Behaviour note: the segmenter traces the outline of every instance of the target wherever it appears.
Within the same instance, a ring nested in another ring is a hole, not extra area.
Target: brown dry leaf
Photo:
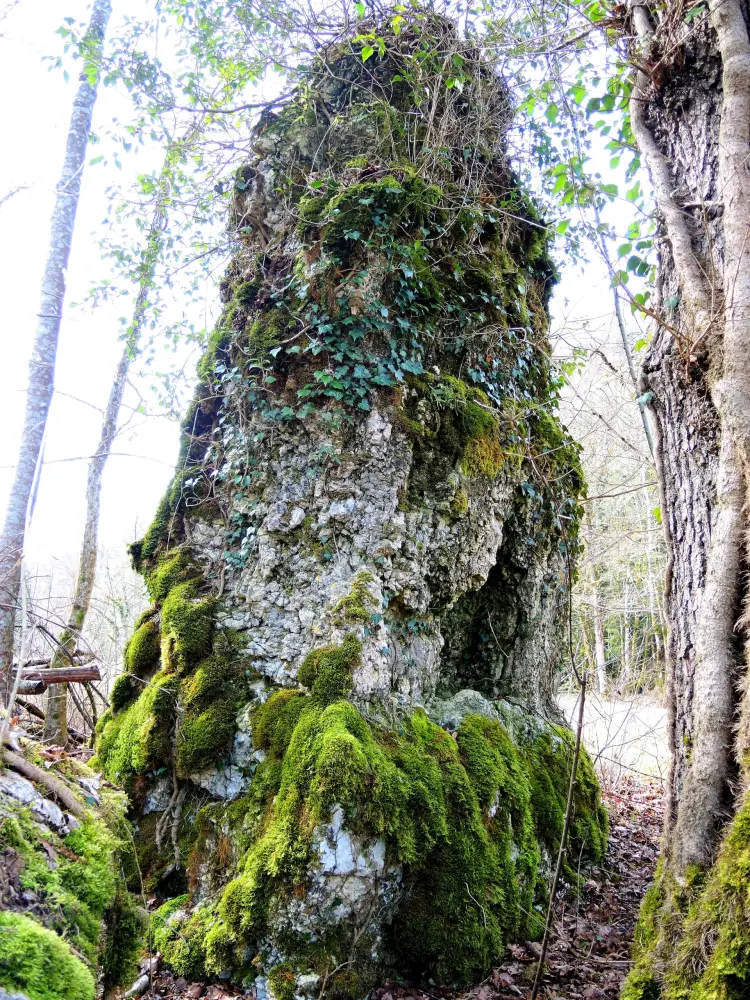
[[[494,969],[492,975],[492,982],[496,989],[503,987],[511,987],[514,983],[513,977],[508,972],[497,969]]]

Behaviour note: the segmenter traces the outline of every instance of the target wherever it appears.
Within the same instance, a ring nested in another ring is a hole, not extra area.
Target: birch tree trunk
[[[651,175],[660,218],[658,291],[664,319],[652,342],[641,382],[658,425],[657,463],[662,479],[669,557],[666,585],[669,626],[668,689],[671,755],[663,865],[642,924],[638,960],[624,997],[746,996],[750,983],[747,965],[741,969],[735,956],[750,951],[750,931],[739,894],[746,891],[746,877],[738,868],[737,846],[747,851],[747,728],[735,742],[734,729],[747,715],[747,617],[740,617],[747,600],[746,550],[750,416],[750,189],[750,44],[745,12],[738,0],[714,0],[688,25],[671,5],[656,11],[641,4],[632,7],[633,24],[640,39],[638,66],[658,66],[651,77],[639,69],[631,103],[633,132]]]
[[[149,298],[161,252],[169,202],[171,169],[174,153],[180,144],[170,144],[160,176],[156,203],[140,270],[139,287],[132,320],[124,341],[124,346],[115,374],[107,404],[99,442],[89,466],[86,492],[87,510],[77,580],[67,626],[61,637],[51,667],[62,667],[72,662],[77,642],[85,621],[94,587],[98,544],[101,492],[104,469],[117,433],[118,418],[131,365],[138,352],[147,314]],[[67,714],[67,683],[48,687],[43,740],[65,747],[68,741]]]
[[[44,433],[54,389],[55,364],[65,292],[65,275],[69,258],[92,118],[97,92],[103,44],[111,10],[111,0],[94,0],[90,21],[83,45],[84,65],[72,110],[62,173],[58,185],[52,220],[47,261],[43,275],[37,328],[31,354],[24,424],[15,478],[0,539],[0,701],[6,701],[10,685],[15,619],[20,585],[27,513],[33,506],[33,485],[36,467],[42,459]]]
[[[604,694],[606,690],[606,657],[602,618],[602,611],[596,579],[592,603],[592,611],[594,631],[596,668],[598,689],[600,694]]]

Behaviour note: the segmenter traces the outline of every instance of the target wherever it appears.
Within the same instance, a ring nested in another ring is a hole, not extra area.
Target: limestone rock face
[[[507,165],[503,145],[510,112],[504,85],[445,19],[415,11],[396,34],[387,23],[372,26],[389,40],[383,53],[363,62],[359,44],[345,39],[321,54],[286,107],[260,119],[252,159],[236,176],[231,214],[237,247],[221,290],[226,308],[199,371],[201,381],[185,429],[177,475],[143,541],[132,549],[154,601],[129,643],[96,751],[104,772],[129,790],[147,886],[165,901],[154,917],[155,945],[180,975],[212,974],[249,982],[283,1000],[320,994],[359,998],[384,970],[459,983],[481,975],[509,937],[536,933],[534,909],[561,829],[570,768],[570,734],[556,726],[553,695],[582,486],[576,448],[555,417],[555,381],[548,362],[546,303],[554,277],[542,226]],[[603,850],[605,824],[590,763],[584,761],[573,834],[576,850],[596,856]]]

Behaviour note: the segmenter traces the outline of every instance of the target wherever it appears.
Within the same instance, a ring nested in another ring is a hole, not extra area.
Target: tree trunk
[[[89,464],[86,494],[86,516],[76,584],[66,628],[60,637],[51,667],[62,667],[71,662],[89,607],[95,580],[101,493],[103,474],[117,431],[117,422],[132,361],[137,355],[147,313],[149,298],[161,252],[170,190],[170,180],[175,152],[181,143],[170,143],[158,182],[156,203],[139,271],[139,286],[132,319],[125,335],[123,350],[117,367],[107,403],[99,442],[94,456]],[[67,746],[67,683],[48,688],[43,740],[47,742]],[[187,138],[194,134],[191,128]]]
[[[599,593],[595,580],[595,587],[592,600],[592,612],[594,632],[594,638],[597,683],[599,694],[605,694],[607,685],[607,681],[606,664],[607,666],[602,616],[602,610]]]
[[[54,389],[56,355],[65,294],[65,274],[68,264],[94,106],[96,98],[103,44],[111,9],[110,0],[94,0],[90,21],[83,45],[84,68],[74,102],[69,128],[64,162],[52,218],[48,255],[42,281],[40,312],[30,361],[24,425],[15,478],[10,496],[0,543],[0,702],[6,703],[11,684],[15,621],[20,586],[27,517],[33,507],[34,498],[32,486],[37,466],[42,460],[46,423]]]
[[[131,549],[155,602],[131,638],[97,747],[97,765],[129,790],[143,858],[143,883],[162,898],[182,896],[180,921],[166,923],[158,946],[167,965],[178,966],[183,945],[192,964],[242,980],[253,960],[258,990],[283,998],[304,987],[317,995],[362,997],[384,972],[464,983],[484,974],[506,939],[539,932],[533,899],[548,887],[548,864],[560,842],[576,740],[558,722],[553,690],[565,656],[564,629],[582,486],[576,450],[554,412],[546,312],[551,277],[544,233],[517,185],[501,139],[510,121],[506,87],[446,18],[405,10],[400,32],[389,19],[371,23],[386,48],[367,61],[351,35],[322,51],[284,111],[264,117],[252,137],[253,159],[236,173],[233,212],[237,246],[221,291],[226,307],[199,370],[200,386],[186,421],[177,473],[145,538]],[[583,753],[570,848],[599,856],[605,842],[595,776]],[[461,65],[464,87],[446,86]]]
[[[645,363],[642,384],[658,424],[659,454],[669,552],[667,595],[669,625],[669,733],[672,753],[662,874],[644,912],[639,959],[625,996],[651,996],[680,987],[680,996],[743,995],[750,987],[748,972],[727,953],[727,935],[739,903],[731,894],[746,876],[730,871],[738,838],[742,841],[742,795],[746,783],[741,748],[735,750],[733,732],[741,713],[747,661],[745,624],[738,624],[746,594],[746,552],[750,402],[750,186],[750,46],[744,12],[738,0],[718,0],[689,27],[667,7],[656,14],[643,6],[633,6],[633,19],[640,41],[639,66],[660,64],[658,83],[640,70],[630,106],[634,133],[651,175],[659,212],[659,292],[664,323],[657,331]],[[734,934],[733,954],[747,953],[750,943],[747,924]]]

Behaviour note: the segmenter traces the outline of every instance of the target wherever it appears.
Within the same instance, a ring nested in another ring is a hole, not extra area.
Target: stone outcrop
[[[145,538],[132,549],[154,600],[131,640],[96,747],[100,767],[128,790],[146,885],[165,901],[153,918],[156,944],[175,971],[248,980],[282,1000],[298,995],[361,996],[384,970],[463,983],[482,973],[510,936],[536,934],[550,856],[559,842],[570,770],[571,738],[557,723],[553,700],[583,484],[575,446],[554,414],[556,386],[549,362],[546,306],[555,275],[547,254],[545,230],[508,166],[503,144],[510,113],[505,85],[443,18],[417,13],[363,29],[384,40],[370,57],[349,37],[321,52],[282,111],[264,115],[255,132],[254,157],[236,176],[231,218],[238,245],[222,289],[225,311],[199,368],[200,386],[185,425],[178,472]],[[583,760],[572,832],[575,850],[596,857],[603,851],[606,826],[591,765]]]

